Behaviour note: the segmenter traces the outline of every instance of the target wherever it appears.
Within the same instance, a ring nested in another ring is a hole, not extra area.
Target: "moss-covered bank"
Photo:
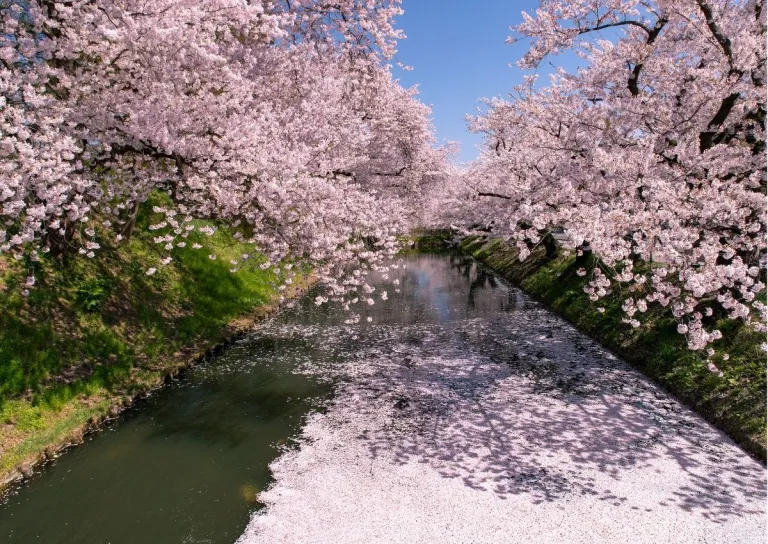
[[[729,320],[721,320],[715,324],[725,337],[714,345],[718,352],[713,359],[725,374],[721,377],[710,372],[701,354],[688,350],[683,336],[677,333],[675,320],[665,308],[653,307],[641,316],[642,326],[635,329],[622,322],[623,312],[620,306],[629,293],[616,291],[598,303],[592,303],[583,291],[588,278],[577,276],[576,256],[559,252],[556,257],[547,257],[544,248],[537,248],[523,263],[519,260],[517,250],[498,238],[473,236],[462,241],[459,247],[530,294],[567,319],[578,328],[641,370],[730,436],[744,448],[764,462],[766,458],[766,355],[759,346],[766,340],[764,336]],[[721,353],[729,353],[729,361],[721,361]],[[603,314],[598,311],[599,307],[605,308]],[[435,240],[430,240],[430,246],[435,246]]]
[[[102,248],[95,259],[73,253],[63,258],[43,257],[39,262],[11,260],[0,256],[0,489],[70,444],[79,442],[84,434],[165,381],[221,343],[252,327],[255,322],[278,309],[278,284],[282,279],[271,270],[258,268],[259,258],[232,274],[230,260],[239,260],[248,248],[237,241],[227,229],[220,229],[212,236],[190,235],[186,247],[173,249],[171,264],[160,266],[162,256],[152,238],[159,233],[143,229],[154,220],[151,206],[162,204],[162,195],[154,195],[141,209],[135,234],[126,242],[110,248],[101,237]],[[300,271],[287,296],[295,296],[310,284],[309,275]],[[37,280],[25,296],[25,281],[30,274]],[[149,267],[157,267],[156,274],[146,275]],[[191,247],[197,241],[205,246],[197,250]]]
[[[453,232],[449,229],[413,229],[410,233],[411,248],[417,252],[422,253],[441,253],[445,251],[448,243],[453,237]]]

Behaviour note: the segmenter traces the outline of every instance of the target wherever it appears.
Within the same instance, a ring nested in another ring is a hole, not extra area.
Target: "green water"
[[[408,269],[390,275],[400,281],[397,294],[391,284],[385,286],[391,299],[369,307],[360,303],[361,323],[351,326],[343,323],[350,316],[334,305],[314,306],[314,293],[213,360],[196,367],[182,379],[122,416],[116,424],[89,439],[86,444],[70,451],[10,495],[0,507],[0,542],[23,543],[232,543],[242,534],[251,514],[259,508],[255,495],[270,484],[269,463],[290,447],[308,413],[320,409],[332,395],[333,385],[304,372],[308,366],[337,364],[363,350],[387,341],[373,331],[392,325],[409,327],[504,312],[515,305],[514,293],[462,257],[420,256],[407,259]]]
[[[234,541],[248,520],[256,492],[269,484],[268,463],[276,457],[283,442],[298,430],[303,416],[331,390],[328,385],[313,383],[311,379],[291,373],[291,357],[281,362],[270,361],[263,353],[284,348],[279,341],[267,344],[264,340],[241,342],[206,367],[197,369],[186,378],[124,416],[119,423],[64,456],[14,496],[0,512],[0,542],[177,542],[200,543]],[[244,366],[242,372],[231,369]]]

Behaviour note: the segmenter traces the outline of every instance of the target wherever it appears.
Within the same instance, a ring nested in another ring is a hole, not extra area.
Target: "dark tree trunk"
[[[551,233],[546,233],[542,241],[546,251],[546,255],[549,259],[556,257],[560,246],[557,241]]]
[[[592,255],[592,250],[589,242],[585,240],[581,245],[576,248],[577,252],[576,264],[580,265],[584,265],[588,264],[591,259]],[[577,254],[581,250],[581,255]]]

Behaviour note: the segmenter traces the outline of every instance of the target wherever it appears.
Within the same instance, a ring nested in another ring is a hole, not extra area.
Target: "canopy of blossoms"
[[[448,165],[449,149],[436,146],[427,107],[392,77],[390,67],[400,33],[393,25],[401,0],[104,0],[0,0],[0,252],[21,256],[72,250],[96,257],[106,231],[114,242],[132,233],[139,204],[154,190],[166,190],[174,204],[154,210],[165,219],[151,226],[165,251],[183,244],[201,217],[229,226],[275,263],[288,256],[312,262],[334,298],[358,289],[370,300],[364,273],[396,250],[395,236],[415,223],[491,225],[519,245],[522,259],[553,228],[564,228],[580,254],[588,249],[598,257],[590,267],[587,292],[595,302],[621,283],[632,288],[624,306],[628,323],[639,327],[637,315],[655,303],[670,307],[693,350],[704,349],[721,335],[712,325],[720,315],[741,319],[764,332],[766,309],[758,294],[765,289],[766,250],[765,79],[766,10],[762,0],[581,0],[541,0],[538,10],[513,29],[511,40],[528,39],[529,49],[519,65],[532,70],[550,56],[570,49],[582,57],[584,67],[573,73],[557,71],[544,86],[531,74],[508,100],[487,99],[485,111],[470,121],[473,130],[487,134],[483,156],[466,169]]]
[[[103,223],[118,241],[132,232],[138,207],[152,190],[163,189],[172,197],[173,207],[156,209],[166,220],[152,226],[167,251],[184,242],[198,217],[233,226],[274,262],[289,255],[311,260],[330,285],[337,282],[336,269],[353,260],[371,261],[394,248],[394,234],[405,229],[412,217],[410,205],[424,184],[432,184],[446,156],[435,146],[427,108],[391,77],[389,64],[401,35],[391,24],[400,11],[399,0],[205,0],[110,0],[102,1],[0,0],[0,158],[0,251],[16,255],[73,249],[94,257],[101,246],[95,222]]]
[[[528,39],[530,48],[518,66],[531,69],[553,54],[571,49],[581,56],[584,66],[575,73],[556,72],[547,85],[539,85],[534,74],[507,99],[486,100],[487,110],[471,120],[472,129],[487,135],[484,154],[445,196],[461,204],[452,220],[493,225],[495,230],[509,235],[519,246],[523,259],[551,228],[563,227],[580,253],[588,248],[599,258],[595,267],[579,270],[591,279],[585,290],[595,302],[620,282],[635,294],[624,302],[627,322],[639,327],[638,317],[652,302],[671,307],[692,350],[705,349],[722,334],[712,326],[717,315],[740,319],[765,332],[765,305],[755,296],[765,289],[766,233],[765,77],[766,11],[763,1],[719,0],[668,0],[645,2],[626,0],[541,1],[539,9],[515,28],[511,40]]]

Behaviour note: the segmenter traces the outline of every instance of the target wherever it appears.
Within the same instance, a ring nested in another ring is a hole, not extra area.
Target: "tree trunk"
[[[138,214],[139,206],[139,201],[135,201],[133,205],[130,216],[128,221],[124,227],[121,233],[125,239],[129,239],[132,235],[134,231]]]
[[[580,246],[576,248],[577,252],[576,263],[580,265],[584,265],[588,264],[592,256],[592,250],[589,241],[585,240]],[[581,251],[581,256],[577,253]]]
[[[556,257],[558,253],[559,248],[559,244],[551,233],[548,233],[544,235],[542,242],[545,248],[546,252],[546,256],[551,259]]]

